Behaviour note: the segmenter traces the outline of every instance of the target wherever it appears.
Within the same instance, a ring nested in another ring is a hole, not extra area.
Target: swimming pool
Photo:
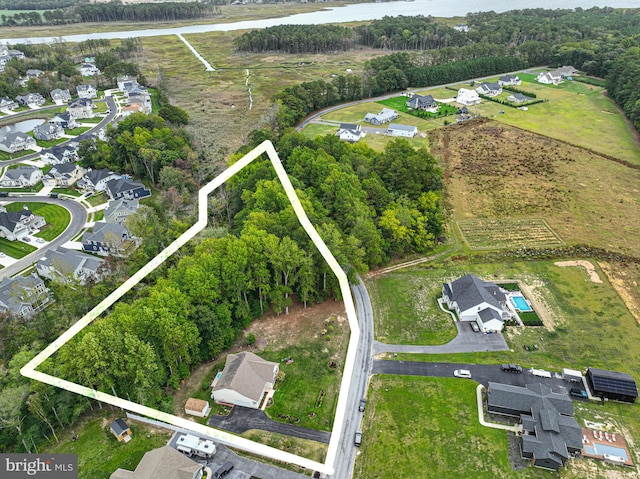
[[[524,297],[520,295],[516,295],[511,297],[510,300],[513,305],[518,311],[525,312],[529,312],[533,311],[532,309]]]
[[[596,443],[592,446],[584,446],[585,452],[590,455],[602,455],[607,454],[613,456],[623,457],[625,461],[628,461],[628,456],[626,450],[623,448],[603,444],[599,443]]]

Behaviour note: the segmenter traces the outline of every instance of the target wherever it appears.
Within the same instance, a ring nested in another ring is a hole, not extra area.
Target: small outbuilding
[[[411,138],[416,136],[418,132],[417,127],[412,125],[394,124],[389,124],[387,131],[388,135],[399,137],[407,137]]]
[[[208,417],[211,408],[208,401],[193,398],[189,398],[185,405],[185,413],[191,415],[201,417]]]
[[[638,395],[638,389],[635,381],[630,375],[626,373],[610,371],[596,368],[588,368],[586,376],[588,385],[593,396],[619,401],[634,403]]]
[[[123,419],[118,418],[111,423],[110,428],[111,433],[117,438],[119,442],[129,442],[131,439],[131,432],[130,428]]]

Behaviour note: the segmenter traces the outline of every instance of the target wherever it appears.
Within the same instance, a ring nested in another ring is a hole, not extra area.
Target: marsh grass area
[[[146,452],[166,444],[171,436],[172,432],[164,429],[155,428],[139,422],[128,420],[123,412],[110,409],[90,412],[73,427],[60,434],[60,443],[51,445],[46,449],[46,453],[65,453],[78,455],[78,479],[108,479],[116,469],[121,468],[133,471]],[[132,432],[132,439],[127,443],[119,443],[109,430],[111,422],[118,418],[124,418]],[[71,440],[75,433],[78,437],[76,441]]]
[[[39,233],[34,235],[49,241],[54,239],[62,233],[67,227],[71,219],[69,211],[62,207],[57,205],[44,203],[21,203],[18,201],[4,206],[9,211],[21,211],[25,205],[36,215],[44,217],[47,224]]]

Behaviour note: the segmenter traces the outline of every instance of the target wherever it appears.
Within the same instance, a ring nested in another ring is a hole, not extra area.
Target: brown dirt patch
[[[631,263],[616,263],[598,262],[599,265],[616,291],[623,301],[625,305],[639,324],[640,322],[640,265]]]
[[[569,267],[576,266],[585,268],[592,282],[601,284],[602,282],[592,263],[588,261],[584,260],[575,260],[571,261],[554,262],[555,265],[561,267]]]

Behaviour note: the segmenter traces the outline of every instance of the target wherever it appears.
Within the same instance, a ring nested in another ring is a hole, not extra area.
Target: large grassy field
[[[142,423],[128,420],[123,413],[107,409],[88,416],[73,428],[62,433],[59,444],[54,444],[46,449],[46,453],[65,453],[78,455],[78,474],[80,479],[108,479],[116,469],[121,468],[133,471],[146,452],[166,444],[171,436],[170,432],[164,429],[154,428]],[[127,443],[119,443],[109,430],[110,423],[118,417],[125,418],[132,431],[132,439]],[[77,441],[71,441],[74,434],[78,435]]]
[[[69,211],[62,207],[57,205],[42,203],[25,203],[15,202],[5,206],[8,211],[20,211],[25,204],[35,214],[44,217],[47,224],[41,231],[35,235],[49,241],[53,240],[63,232],[67,227],[71,219]]]
[[[512,351],[476,354],[434,355],[398,355],[400,359],[413,360],[488,363],[517,362],[524,367],[540,367],[558,371],[565,367],[583,369],[589,366],[628,372],[640,382],[640,351],[636,346],[640,341],[640,326],[597,264],[591,259],[603,283],[592,283],[583,267],[557,267],[553,261],[537,261],[508,263],[476,264],[452,262],[396,271],[369,281],[375,305],[395,293],[401,298],[404,293],[397,285],[408,284],[404,289],[416,295],[423,289],[427,290],[469,272],[488,280],[518,279],[524,286],[526,294],[548,327],[507,328],[505,336]],[[390,328],[395,319],[394,315],[382,316],[376,321],[384,322],[381,328]],[[421,323],[414,325],[407,323],[408,335],[421,330]],[[539,351],[525,351],[524,346],[538,344]]]

